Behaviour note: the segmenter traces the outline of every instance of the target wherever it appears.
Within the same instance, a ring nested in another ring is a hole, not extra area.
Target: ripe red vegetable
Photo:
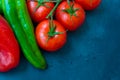
[[[36,28],[36,38],[38,43],[41,48],[47,51],[55,51],[59,49],[66,43],[66,39],[67,35],[65,30],[63,26],[59,23],[57,21],[53,20],[52,27],[50,21],[49,20],[45,20],[41,22],[40,22]]]
[[[38,5],[39,5],[37,1],[29,0],[27,1],[27,7],[28,7],[28,10],[33,21],[37,23],[38,23],[43,20],[46,19],[46,16],[48,15],[53,8],[54,7],[54,3],[51,2],[47,2],[42,4],[38,7]],[[37,7],[38,7],[38,8]]]
[[[93,10],[98,7],[101,1],[102,0],[76,0],[74,1],[78,3],[86,10]]]
[[[20,57],[20,51],[18,43],[11,28],[5,19],[0,15],[0,72],[5,72],[11,70],[11,69],[16,67],[18,65]]]
[[[63,3],[59,3],[61,4],[57,7],[55,16],[58,21],[67,29],[70,31],[74,31],[83,24],[83,23],[85,19],[85,12],[82,7],[78,4],[73,2],[70,2],[70,4],[66,1],[61,2]]]

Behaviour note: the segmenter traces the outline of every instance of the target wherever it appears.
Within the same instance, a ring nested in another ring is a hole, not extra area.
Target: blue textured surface
[[[25,58],[21,54],[21,61],[18,67],[15,69],[9,72],[5,73],[0,73],[0,80],[120,80],[120,0],[102,0],[101,4],[96,10],[89,12],[86,13],[86,20],[82,27],[78,30],[74,32],[70,33],[68,33],[68,39],[66,45],[60,50],[54,53],[48,53],[43,51],[44,54],[47,60],[49,66],[47,67],[49,68],[44,71],[35,69],[32,65],[27,62]]]

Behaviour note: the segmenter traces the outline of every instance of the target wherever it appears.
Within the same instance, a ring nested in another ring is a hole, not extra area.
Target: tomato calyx
[[[30,0],[33,1],[38,2],[38,3],[35,9],[34,8],[34,12],[38,10],[37,9],[41,6],[44,6],[48,8],[49,8],[51,7],[45,4],[45,3],[50,1],[42,0]]]
[[[34,10],[34,13],[40,6],[44,6],[48,8],[49,8],[51,7],[47,5],[44,3],[51,2],[57,2],[53,0],[28,0],[26,1],[31,1],[38,2],[37,6],[36,7]]]
[[[49,26],[48,39],[48,40],[56,35],[63,34],[63,32],[56,32],[56,25],[54,24],[52,18],[49,22],[50,25]]]
[[[77,16],[76,13],[77,10],[78,12],[79,8],[74,8],[74,3],[70,4],[69,0],[68,2],[69,8],[68,9],[64,9],[63,11],[69,14],[70,14],[71,18],[73,16]]]
[[[44,3],[49,2],[56,2],[56,5],[51,12],[50,15],[49,15],[45,18],[49,18],[49,17],[55,10],[59,4],[62,0],[26,0],[29,1],[33,1],[38,2],[38,4],[34,11],[35,12],[40,6],[44,6],[48,8],[50,8],[50,6],[48,6]]]
[[[49,16],[52,18],[49,20],[49,29],[47,43],[48,41],[48,40],[56,35],[63,34],[63,32],[57,32],[56,30],[56,26],[53,22],[53,15]]]

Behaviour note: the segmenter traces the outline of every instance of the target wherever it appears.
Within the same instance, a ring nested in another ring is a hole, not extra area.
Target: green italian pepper
[[[2,1],[0,0],[0,13],[2,13]]]
[[[40,60],[42,55],[39,54],[40,52],[36,43],[36,42],[34,34],[34,30],[32,22],[29,16],[29,14],[27,10],[26,4],[24,3],[26,3],[25,0],[15,0],[16,4],[17,12],[20,22],[23,27],[23,29],[28,39],[28,41],[30,45],[35,53],[36,57],[37,55]],[[30,35],[31,35],[31,36],[30,37]],[[34,43],[34,44],[33,45],[33,43]]]
[[[39,49],[35,38],[33,25],[27,10],[27,8],[25,0],[2,0],[2,3],[3,13],[6,19],[7,19],[11,26],[18,40],[24,55],[25,55],[25,56],[30,63],[37,68],[44,69],[46,68],[46,62],[42,54]]]

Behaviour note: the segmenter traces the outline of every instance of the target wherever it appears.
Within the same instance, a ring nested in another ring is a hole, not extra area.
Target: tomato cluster
[[[85,16],[85,11],[88,10],[94,10],[100,4],[101,0],[36,0],[28,0],[27,2],[28,10],[33,21],[33,22],[37,23],[37,25],[35,31],[36,38],[38,43],[41,48],[47,51],[55,51],[61,48],[66,42],[67,36],[67,32],[65,31],[74,31],[78,29],[84,23],[86,15]]]

